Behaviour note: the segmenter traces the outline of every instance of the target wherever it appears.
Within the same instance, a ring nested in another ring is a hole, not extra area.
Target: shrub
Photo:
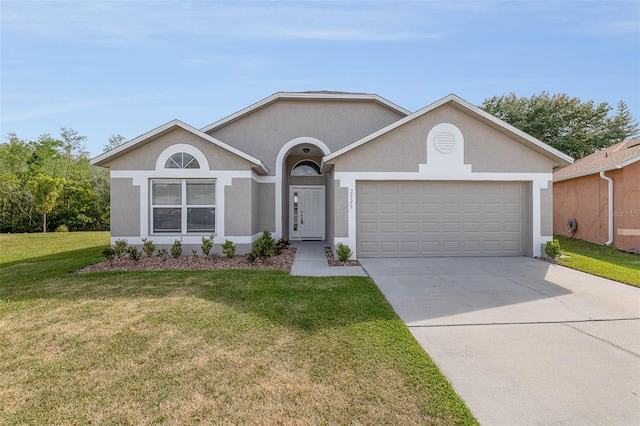
[[[254,263],[257,258],[258,257],[256,251],[252,249],[252,250],[246,253],[245,256],[249,261],[249,262]]]
[[[67,226],[65,225],[59,225],[55,230],[55,232],[63,232],[61,233],[69,232],[69,230]]]
[[[229,240],[227,240],[221,245],[222,251],[222,253],[227,256],[225,257],[232,258],[235,256],[236,248],[233,242]]]
[[[157,254],[163,261],[166,261],[166,256],[168,255],[168,251],[165,247],[158,249]]]
[[[280,238],[275,244],[274,249],[275,255],[279,255],[285,249],[289,246],[289,242],[283,238]]]
[[[173,258],[177,259],[182,256],[182,244],[179,240],[175,240],[171,247],[170,251]]]
[[[352,250],[350,249],[348,245],[345,245],[339,242],[337,247],[336,252],[340,261],[343,262],[347,262],[350,258],[352,254]]]
[[[546,244],[545,248],[545,252],[549,258],[553,259],[557,258],[560,254],[560,244],[558,239],[554,239],[551,241],[547,241]]]
[[[119,258],[120,258],[124,257],[127,253],[127,249],[128,243],[126,239],[117,239],[114,245],[115,256]]]
[[[202,237],[202,242],[201,249],[202,253],[206,256],[209,256],[211,250],[213,246],[214,235],[212,233],[208,238],[206,237]]]
[[[103,256],[111,263],[115,256],[115,250],[111,247],[106,247],[102,252]]]
[[[274,247],[275,243],[269,231],[265,230],[262,235],[259,236],[253,245],[253,251],[255,251],[257,257],[264,259],[274,256]]]
[[[142,241],[143,241],[143,245],[142,249],[147,256],[148,257],[152,257],[156,249],[156,247],[151,240],[147,240],[147,238],[143,238]]]
[[[134,246],[129,246],[126,251],[128,256],[130,260],[136,261],[136,262],[140,260],[141,256],[141,252]]]

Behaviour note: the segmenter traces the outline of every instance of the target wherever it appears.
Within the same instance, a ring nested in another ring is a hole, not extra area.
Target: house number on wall
[[[350,189],[349,196],[349,209],[352,209],[353,207],[353,189]]]

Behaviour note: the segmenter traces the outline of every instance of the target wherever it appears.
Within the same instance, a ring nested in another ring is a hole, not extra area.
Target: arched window
[[[310,160],[304,160],[297,163],[293,168],[291,172],[291,176],[312,176],[321,175],[320,166],[316,163]]]
[[[165,168],[172,169],[199,169],[200,167],[199,163],[194,157],[194,156],[185,152],[181,152],[174,154],[167,160],[165,164]]]

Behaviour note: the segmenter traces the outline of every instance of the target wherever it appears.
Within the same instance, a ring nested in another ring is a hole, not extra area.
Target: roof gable
[[[562,168],[554,172],[554,181],[561,181],[584,176],[610,170],[622,168],[630,164],[640,161],[640,139],[628,139],[582,158],[571,165]]]
[[[125,143],[115,148],[92,159],[91,164],[100,166],[104,166],[109,162],[145,144],[150,142],[179,128],[191,133],[254,164],[261,173],[268,174],[269,170],[261,161],[195,128],[181,121],[176,119],[158,127]]]
[[[323,162],[328,162],[346,153],[420,117],[429,112],[441,106],[446,104],[464,112],[496,130],[506,134],[515,140],[552,160],[555,165],[560,166],[569,164],[574,161],[571,157],[501,120],[481,109],[471,104],[454,94],[451,94],[443,98],[355,142],[324,157]]]
[[[206,133],[214,131],[228,124],[236,121],[248,115],[273,103],[283,99],[294,100],[332,100],[355,101],[370,101],[378,104],[401,115],[406,116],[410,114],[409,111],[375,94],[355,93],[324,91],[316,92],[278,92],[241,110],[226,117],[202,128],[201,131]]]

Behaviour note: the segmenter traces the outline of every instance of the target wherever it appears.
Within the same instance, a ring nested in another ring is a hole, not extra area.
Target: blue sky
[[[142,1],[79,2],[57,1],[40,2],[0,0],[1,47],[0,109],[2,141],[10,131],[29,141],[46,132],[59,137],[59,127],[71,127],[87,137],[86,147],[92,156],[99,154],[112,133],[131,139],[175,118],[200,128],[279,91],[329,90],[376,93],[412,112],[452,92],[479,106],[486,97],[512,92],[525,97],[545,91],[616,105],[619,100],[625,100],[635,117],[640,119],[640,2],[576,1],[369,2],[365,1],[284,2]]]

